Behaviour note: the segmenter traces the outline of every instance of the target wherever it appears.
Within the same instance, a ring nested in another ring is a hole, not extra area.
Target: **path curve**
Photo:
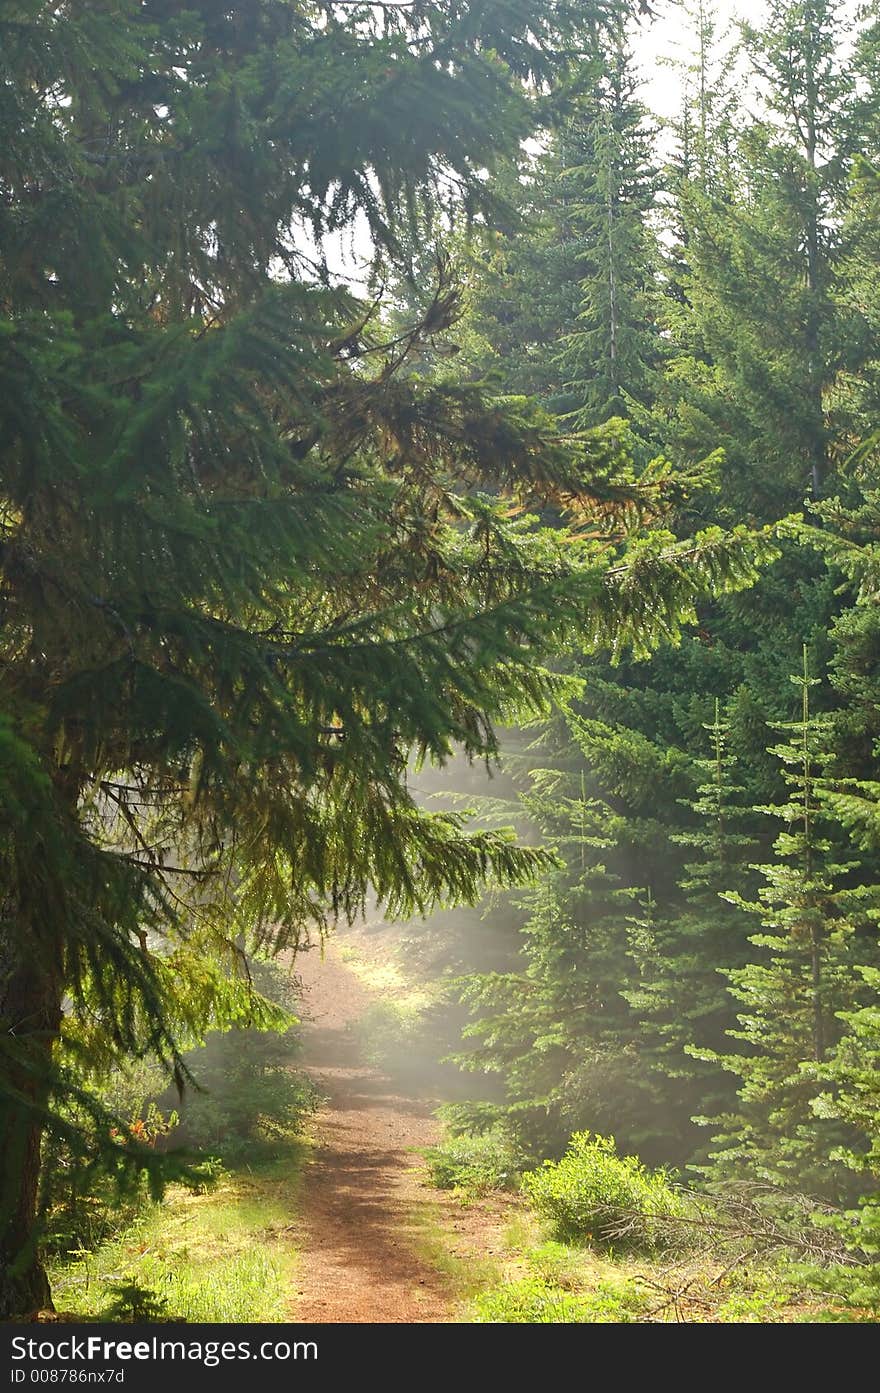
[[[433,1114],[439,1100],[429,1095],[418,1096],[364,1061],[355,1027],[373,1000],[331,943],[322,957],[317,949],[300,955],[295,966],[304,986],[302,1064],[327,1100],[317,1116],[314,1159],[306,1166],[301,1191],[300,1271],[292,1318],[302,1322],[427,1323],[453,1320],[452,1305],[442,1277],[417,1253],[418,1231],[433,1209],[432,1198],[418,1176],[419,1150],[437,1141],[440,1129]]]

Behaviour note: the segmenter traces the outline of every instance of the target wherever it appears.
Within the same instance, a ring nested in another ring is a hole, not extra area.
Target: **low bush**
[[[217,1155],[229,1166],[253,1156],[259,1147],[271,1152],[281,1141],[301,1130],[304,1118],[316,1107],[317,1093],[310,1081],[291,1067],[290,1056],[294,1049],[287,1037],[245,1030],[210,1037],[203,1060],[189,1056],[200,1089],[188,1091],[182,1103],[176,1141],[199,1152]]]
[[[649,1172],[635,1156],[618,1157],[613,1139],[584,1132],[573,1135],[566,1153],[558,1162],[548,1161],[522,1177],[522,1188],[537,1213],[551,1222],[554,1236],[564,1241],[588,1241],[603,1247],[649,1249],[680,1241],[679,1226],[662,1221],[686,1216],[686,1205],[663,1172]]]
[[[317,1106],[317,1093],[309,1079],[295,1068],[299,1047],[299,1028],[294,1025],[285,1030],[240,1027],[208,1034],[204,1045],[189,1052],[185,1058],[198,1086],[187,1090],[182,1101],[175,1142],[196,1151],[220,1157],[226,1166],[252,1159],[259,1150],[270,1154],[282,1142],[301,1131],[305,1117]],[[262,995],[286,1012],[293,1012],[299,1002],[295,983],[284,970],[271,963],[255,962],[250,965],[254,983]]]
[[[425,1152],[432,1183],[439,1189],[458,1190],[469,1197],[475,1197],[492,1191],[512,1188],[519,1177],[522,1161],[509,1137],[498,1129],[481,1134],[453,1136]]]
[[[356,1025],[366,1061],[378,1068],[406,1072],[407,1067],[414,1067],[414,1061],[420,1063],[430,1053],[425,1038],[425,1023],[422,1009],[410,1003],[389,999],[371,1002]]]

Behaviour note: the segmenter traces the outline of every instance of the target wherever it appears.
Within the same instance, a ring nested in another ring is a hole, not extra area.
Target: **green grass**
[[[149,1207],[130,1227],[92,1252],[72,1254],[52,1267],[51,1278],[55,1303],[59,1311],[85,1319],[124,1319],[131,1302],[127,1294],[120,1303],[120,1289],[129,1288],[145,1293],[149,1309],[169,1319],[211,1322],[282,1322],[290,1318],[290,1294],[294,1284],[297,1256],[291,1233],[304,1150],[302,1143],[290,1143],[279,1156],[224,1175],[214,1189],[198,1195],[173,1186],[161,1203]]]
[[[635,1282],[602,1282],[587,1292],[572,1292],[557,1286],[537,1276],[516,1280],[479,1295],[474,1303],[474,1320],[479,1323],[634,1323],[648,1303],[647,1293]]]
[[[439,1215],[423,1209],[419,1216],[419,1225],[414,1237],[414,1250],[428,1266],[441,1275],[451,1298],[463,1304],[471,1302],[487,1289],[495,1286],[503,1280],[503,1271],[498,1261],[487,1255],[474,1251],[452,1252],[449,1247],[449,1236]]]

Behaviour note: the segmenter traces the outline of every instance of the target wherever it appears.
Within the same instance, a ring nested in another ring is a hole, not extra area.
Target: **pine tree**
[[[734,99],[730,66],[708,5],[694,6],[696,53],[679,165],[666,171],[675,244],[665,272],[664,349],[650,410],[628,401],[637,435],[674,461],[679,491],[669,525],[682,536],[704,522],[778,518],[801,503],[822,453],[820,486],[831,491],[839,463],[870,434],[867,409],[845,416],[843,402],[869,384],[875,355],[869,340],[870,254],[863,240],[858,281],[853,278],[856,213],[846,171],[858,137],[857,95],[845,65],[843,28],[830,6],[771,6],[766,27],[746,34],[751,87]],[[823,708],[833,701],[835,616],[842,606],[835,578],[821,560],[786,542],[782,559],[742,603],[737,597],[700,608],[698,631],[645,664],[591,657],[579,666],[587,685],[577,712],[598,734],[588,749],[574,730],[555,752],[567,799],[579,774],[608,811],[588,833],[614,837],[601,855],[626,903],[593,906],[576,892],[577,861],[554,880],[553,905],[544,902],[525,957],[539,982],[483,1003],[495,1039],[511,1031],[505,1069],[522,1071],[517,1098],[545,1098],[548,1090],[528,1083],[542,996],[551,1022],[556,994],[572,988],[566,977],[556,981],[552,947],[555,921],[571,944],[581,932],[579,985],[585,1004],[593,991],[606,1005],[607,1034],[592,1020],[565,1036],[565,1073],[587,1079],[597,1064],[638,1047],[633,1068],[608,1091],[627,1120],[635,1097],[647,1098],[662,1159],[686,1160],[695,1140],[687,1116],[729,1104],[734,1087],[717,1062],[686,1057],[687,1012],[705,1010],[703,1048],[719,1047],[736,1010],[716,969],[743,967],[756,956],[742,913],[693,881],[687,839],[702,832],[691,806],[705,774],[692,761],[717,699],[724,699],[746,831],[757,839],[756,859],[769,860],[771,839],[752,808],[785,801],[778,760],[766,750],[766,726],[784,720],[789,708],[788,664],[798,661],[804,636],[831,674],[820,695]],[[829,730],[828,742],[847,769],[864,768],[871,749],[843,751],[852,710]],[[676,764],[697,777],[673,795],[657,769]],[[591,1097],[578,1124],[592,1126],[608,1102]],[[741,867],[744,884],[715,885],[752,897],[752,873]],[[652,908],[630,923],[638,896]],[[528,1059],[515,1063],[514,1038]]]
[[[762,953],[762,959],[725,973],[739,1009],[739,1028],[728,1033],[748,1046],[743,1054],[719,1056],[721,1063],[741,1080],[738,1112],[722,1120],[715,1173],[770,1182],[784,1188],[835,1191],[831,1153],[845,1138],[813,1107],[820,1091],[816,1078],[841,1035],[840,1014],[860,995],[851,940],[870,903],[870,891],[847,882],[858,863],[839,860],[829,839],[821,834],[823,770],[829,761],[830,719],[811,713],[810,689],[820,683],[809,675],[806,647],[802,675],[792,678],[801,695],[800,719],[774,725],[787,739],[771,749],[782,765],[790,796],[785,803],[761,809],[787,824],[774,843],[774,861],[758,867],[764,880],[757,901],[749,902],[735,892],[725,897],[740,910],[759,917],[763,929],[749,939]]]
[[[637,985],[623,993],[640,1021],[640,1055],[666,1084],[665,1094],[678,1115],[688,1119],[698,1110],[720,1109],[732,1101],[730,1086],[716,1065],[694,1060],[688,1049],[694,1040],[716,1049],[724,1043],[726,1032],[734,1023],[730,999],[720,975],[721,969],[741,968],[748,959],[748,946],[740,912],[722,899],[722,892],[735,888],[744,890],[749,876],[744,860],[755,839],[741,830],[747,819],[740,802],[744,787],[735,781],[736,761],[728,751],[730,725],[722,719],[720,700],[716,699],[713,722],[703,724],[711,738],[712,758],[694,760],[694,774],[701,779],[694,797],[683,801],[698,821],[670,838],[692,858],[684,863],[678,885],[681,896],[669,899],[637,955]]]
[[[652,307],[655,252],[649,221],[656,195],[656,172],[652,166],[652,137],[644,108],[637,99],[638,81],[628,40],[625,8],[618,4],[614,25],[605,43],[602,76],[581,104],[562,138],[568,165],[564,175],[572,189],[571,217],[578,231],[578,273],[580,296],[575,319],[564,338],[558,358],[575,425],[586,428],[629,413],[629,397],[645,407],[652,397],[651,382],[661,350]]]

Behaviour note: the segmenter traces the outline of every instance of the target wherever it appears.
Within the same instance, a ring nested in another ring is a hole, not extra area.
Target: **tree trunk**
[[[20,932],[8,933],[9,923],[0,926],[0,1031],[5,1039],[1,1063],[4,1089],[0,1104],[2,1143],[0,1150],[0,1320],[26,1316],[42,1309],[52,1309],[49,1283],[37,1247],[37,1210],[42,1130],[40,1114],[47,1100],[52,1051],[61,1021],[61,977],[44,964],[27,960]]]

